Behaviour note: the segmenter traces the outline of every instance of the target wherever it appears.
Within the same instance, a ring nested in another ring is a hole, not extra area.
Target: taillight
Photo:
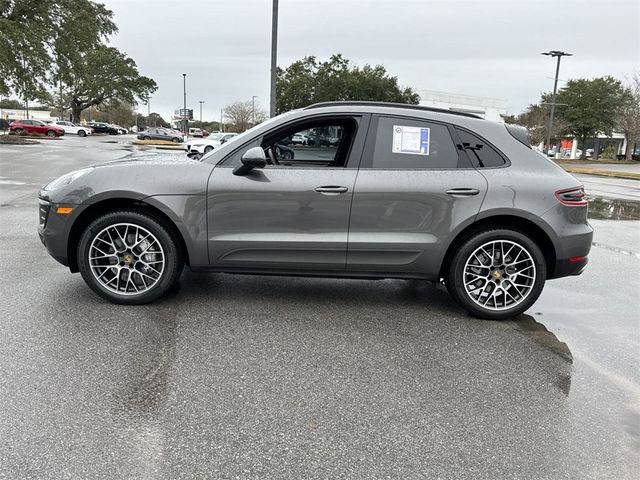
[[[573,188],[560,190],[555,192],[555,195],[560,202],[564,205],[571,206],[585,206],[588,204],[586,195],[584,191],[584,186],[576,187]]]

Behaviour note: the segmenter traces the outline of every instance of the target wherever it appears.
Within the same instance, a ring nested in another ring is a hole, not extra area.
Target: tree
[[[530,140],[532,144],[536,145],[545,141],[550,111],[551,93],[542,93],[540,102],[536,104],[530,104],[524,112],[512,118],[505,118],[505,123],[511,123],[520,125],[526,127],[528,131]],[[552,138],[556,139],[564,135],[567,129],[567,125],[559,115],[554,120]]]
[[[584,146],[587,139],[602,133],[610,137],[616,125],[616,116],[624,100],[624,91],[621,82],[609,76],[592,79],[573,79],[568,81],[565,87],[560,90],[557,96],[557,100],[559,116],[566,122],[568,130],[580,140],[580,144]],[[582,158],[586,156],[586,149],[583,147]]]
[[[353,66],[351,62],[340,54],[333,54],[328,61],[320,62],[313,56],[309,56],[295,62],[285,69],[277,68],[276,95],[276,111],[280,113],[293,109],[305,107],[310,104],[325,101],[351,100],[396,102],[414,104],[419,104],[419,96],[410,88],[399,88],[397,77],[388,75],[383,65],[372,66],[367,64],[363,67]]]
[[[157,89],[156,83],[151,79],[140,75],[133,60],[112,47],[100,46],[85,55],[83,59],[68,70],[61,73],[65,85],[67,85],[73,121],[79,121],[81,112],[88,107],[101,104],[109,101],[116,100],[130,104],[135,104],[137,99],[143,98]],[[105,72],[110,72],[106,76]]]
[[[3,67],[3,73],[0,77],[0,94],[14,91],[26,102],[31,99],[37,98],[63,111],[70,108],[73,120],[78,122],[83,109],[113,100],[134,104],[136,100],[158,89],[154,81],[139,74],[134,61],[114,48],[106,46],[105,42],[117,29],[112,19],[113,13],[101,4],[88,0],[63,0],[49,1],[27,0],[0,0],[0,63]],[[56,87],[57,97],[53,97],[46,92],[48,86]]]
[[[243,102],[239,101],[231,104],[224,108],[224,116],[228,119],[232,126],[232,130],[241,133],[254,125],[260,123],[268,118],[267,113],[256,106],[255,113],[253,107],[254,105],[252,101],[247,101]]]
[[[112,20],[112,13],[102,5],[88,0],[57,0],[53,2],[43,2],[39,0],[2,0],[0,4],[0,63],[3,67],[3,73],[0,77],[0,94],[6,95],[12,90],[24,99],[42,98],[47,86],[51,84],[56,69],[57,52],[67,45],[67,50],[71,43],[79,56],[97,45],[100,41],[117,30]]]
[[[627,144],[625,156],[627,161],[631,160],[635,144],[640,144],[640,74],[635,74],[624,90],[622,102],[616,116],[616,124],[618,129],[624,134]]]

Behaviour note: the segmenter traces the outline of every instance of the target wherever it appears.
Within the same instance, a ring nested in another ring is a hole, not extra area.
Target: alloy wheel
[[[497,311],[508,310],[522,303],[533,290],[536,279],[536,269],[534,260],[530,252],[521,245],[515,242],[506,240],[496,240],[485,243],[473,251],[465,263],[463,275],[465,292],[472,301],[482,308]]]
[[[88,258],[90,269],[93,275],[103,288],[119,295],[136,295],[146,292],[155,287],[162,276],[165,268],[165,254],[159,241],[150,231],[138,225],[130,223],[118,223],[109,226],[100,231],[93,239],[89,248]]]

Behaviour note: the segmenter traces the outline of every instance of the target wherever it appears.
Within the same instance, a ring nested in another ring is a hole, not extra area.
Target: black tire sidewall
[[[209,146],[207,146],[206,148],[205,146],[204,153],[208,153],[213,150],[213,147]]]
[[[79,270],[84,280],[94,292],[113,303],[129,305],[145,304],[154,301],[168,291],[178,279],[183,269],[182,255],[177,242],[159,220],[148,214],[136,211],[127,211],[123,210],[108,213],[94,220],[85,230],[81,236],[77,251],[77,261]],[[105,228],[115,223],[129,223],[138,225],[150,231],[160,243],[164,252],[165,260],[165,268],[160,279],[152,289],[139,295],[124,296],[116,294],[103,287],[94,276],[88,263],[89,248],[94,237]]]
[[[547,270],[544,255],[536,243],[528,236],[518,231],[509,229],[493,229],[476,233],[465,241],[456,252],[452,260],[446,281],[447,287],[450,293],[459,304],[472,315],[481,318],[493,320],[500,320],[512,318],[526,311],[537,299],[541,293],[545,283]],[[496,311],[482,308],[470,299],[464,288],[464,266],[467,260],[474,250],[485,243],[497,240],[505,240],[514,242],[525,248],[532,256],[536,270],[536,277],[533,289],[523,302],[507,310]]]

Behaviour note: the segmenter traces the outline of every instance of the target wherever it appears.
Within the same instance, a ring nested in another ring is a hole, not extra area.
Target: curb
[[[561,166],[564,170],[570,173],[585,174],[608,177],[635,180],[640,180],[640,173],[626,172],[612,171],[592,168],[582,167],[573,167]]]

